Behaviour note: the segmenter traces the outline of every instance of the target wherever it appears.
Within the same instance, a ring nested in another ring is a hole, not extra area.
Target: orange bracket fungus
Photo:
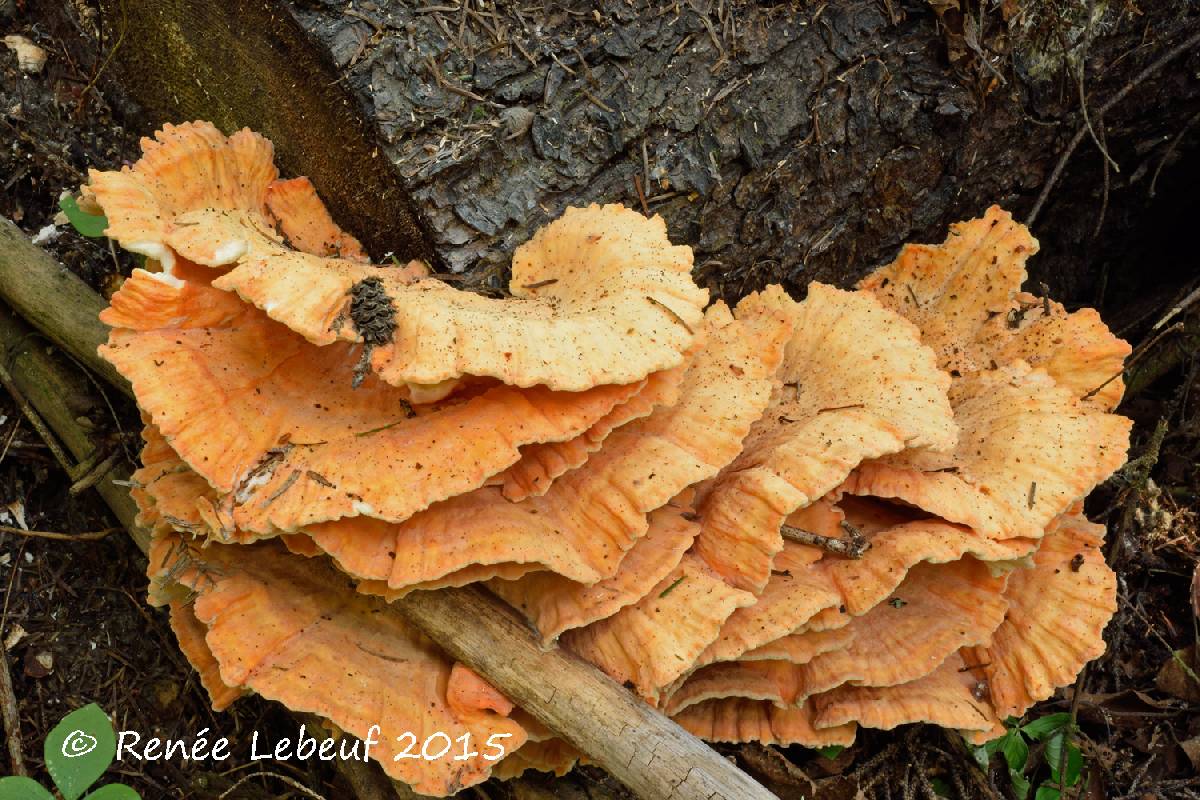
[[[480,582],[526,617],[545,647],[573,650],[704,740],[818,746],[852,743],[857,730],[931,721],[979,742],[1002,733],[1000,722],[1067,685],[1103,648],[1103,628],[1114,611],[1115,577],[1102,558],[1103,529],[1082,517],[1082,500],[1125,461],[1130,422],[1115,414],[1127,348],[1091,310],[1071,311],[1021,288],[1038,242],[1000,208],[954,226],[943,245],[911,245],[851,291],[813,283],[799,301],[773,285],[730,308],[693,283],[691,249],[669,241],[664,222],[616,205],[570,208],[516,250],[506,296],[484,297],[431,277],[424,264],[373,265],[358,240],[337,226],[306,178],[279,179],[269,142],[248,130],[226,136],[206,122],[164,127],[122,171],[92,173],[82,193],[105,210],[111,239],[146,257],[101,316],[113,329],[101,352],[132,385],[145,421],[142,461],[131,490],[152,539],[150,602],[170,607],[172,627],[217,710],[252,692],[318,716],[340,731],[380,743],[373,754],[390,776],[432,796],[535,769],[562,774],[581,758],[567,731],[551,731],[396,615],[376,613],[404,593]],[[467,736],[475,753],[468,758],[393,759],[409,735],[426,749]]]

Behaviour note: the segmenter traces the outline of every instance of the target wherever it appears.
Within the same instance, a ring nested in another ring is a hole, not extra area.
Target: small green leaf
[[[141,800],[139,794],[133,789],[122,784],[108,784],[97,789],[86,796],[83,800]]]
[[[101,708],[93,703],[71,712],[47,735],[44,745],[44,759],[51,777],[65,800],[77,800],[103,773],[114,759],[116,750],[116,737],[111,723]]]
[[[1038,789],[1035,795],[1035,800],[1059,800],[1060,796],[1060,790],[1054,787],[1046,785],[1042,785]]]
[[[1019,731],[1014,730],[1008,732],[1000,741],[1000,747],[1010,772],[1022,773],[1027,763],[1029,749],[1027,744]]]
[[[830,760],[834,759],[845,749],[844,746],[834,745],[826,747],[817,748],[817,752],[823,757]]]
[[[86,237],[95,238],[103,237],[108,225],[108,219],[103,215],[95,215],[87,213],[80,209],[75,198],[70,195],[65,195],[60,199],[59,206],[77,232]]]
[[[989,769],[991,757],[996,748],[991,747],[991,742],[984,744],[986,745],[971,748],[973,757],[975,761],[985,773]]]
[[[1028,796],[1030,788],[1030,784],[1023,774],[1015,771],[1010,771],[1010,778],[1014,794],[1017,800],[1025,800]]]
[[[1061,731],[1048,739],[1046,743],[1045,758],[1050,769],[1052,784],[1061,785],[1059,769],[1063,756],[1062,751],[1065,740],[1066,752],[1066,786],[1073,786],[1079,781],[1082,765],[1082,753],[1076,744],[1065,737],[1065,732]]]
[[[950,785],[943,779],[936,777],[932,777],[930,780],[931,785],[938,796],[945,798],[953,797]]]
[[[0,800],[54,800],[52,794],[35,781],[27,777],[19,776],[0,778]]]
[[[1020,729],[1034,741],[1040,741],[1070,724],[1070,714],[1062,712],[1045,716],[1032,721]]]

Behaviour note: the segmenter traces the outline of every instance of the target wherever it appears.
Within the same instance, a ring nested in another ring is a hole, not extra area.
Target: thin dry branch
[[[1200,44],[1200,32],[1196,32],[1180,43],[1168,50],[1132,78],[1097,111],[1096,119],[1102,121],[1105,114],[1118,104],[1136,88],[1182,54],[1194,51]],[[1080,126],[1064,150],[1049,178],[1044,185],[1033,207],[1025,221],[1025,225],[1032,228],[1050,193],[1059,180],[1072,154],[1085,137],[1089,134],[1089,125],[1085,124]]]

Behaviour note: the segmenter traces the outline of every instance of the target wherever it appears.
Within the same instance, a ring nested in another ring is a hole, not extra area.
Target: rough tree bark
[[[606,200],[640,205],[638,183],[650,209],[666,217],[674,238],[695,247],[698,277],[730,299],[776,279],[798,293],[813,278],[846,285],[910,241],[940,241],[949,222],[976,215],[994,201],[1027,216],[1067,142],[1083,122],[1081,95],[1092,112],[1090,123],[1116,164],[1102,180],[1105,162],[1089,134],[1057,182],[1035,228],[1044,248],[1030,272],[1066,301],[1103,305],[1103,294],[1147,283],[1125,254],[1147,249],[1131,230],[1163,231],[1185,220],[1184,195],[1197,176],[1195,145],[1200,139],[1200,54],[1195,48],[1140,83],[1101,120],[1093,112],[1149,63],[1200,28],[1200,11],[1183,0],[871,0],[765,3],[736,0],[618,0],[529,3],[464,0],[440,5],[392,0],[245,0],[219,5],[197,0],[101,0],[99,53],[115,49],[112,89],[150,104],[141,129],[211,110],[227,126],[271,123],[277,136],[305,128],[294,112],[284,125],[271,108],[356,101],[383,132],[383,152],[398,170],[444,270],[469,270],[476,285],[499,290],[510,251],[568,205]],[[371,244],[377,258],[412,234],[403,225],[352,213],[341,221]],[[344,208],[358,170],[377,173],[379,162],[352,148],[362,167],[343,157],[336,162],[351,178],[329,186],[332,204]],[[307,30],[322,52],[291,58]],[[1182,276],[1164,265],[1159,280],[1173,287]],[[322,169],[292,158],[289,169]],[[275,2],[291,14],[286,21],[270,8]],[[332,70],[338,86],[318,88]],[[253,85],[271,101],[256,105]]]
[[[799,291],[812,278],[844,284],[891,257],[903,241],[939,241],[949,222],[975,215],[995,201],[1025,217],[1080,122],[1080,83],[1092,112],[1149,62],[1200,28],[1194,4],[1040,0],[881,0],[765,4],[719,0],[517,4],[472,0],[432,6],[389,0],[344,5],[320,0],[288,0],[300,21],[325,45],[349,85],[378,122],[442,258],[455,270],[474,267],[499,273],[511,249],[569,204],[614,200],[638,206],[638,181],[651,209],[664,215],[676,239],[694,245],[699,276],[730,297],[779,279]],[[1185,130],[1200,108],[1200,47],[1136,87],[1104,120],[1090,119],[1122,171],[1109,171],[1107,201],[1099,190],[1103,160],[1088,136],[1059,182],[1035,230],[1045,245],[1033,277],[1078,300],[1093,300],[1102,269],[1096,263],[1147,212],[1147,187],[1178,134],[1174,158],[1200,140],[1200,124]],[[1092,236],[1105,203],[1108,225]]]

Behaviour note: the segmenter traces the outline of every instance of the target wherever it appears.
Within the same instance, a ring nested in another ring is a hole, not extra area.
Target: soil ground
[[[1200,282],[1188,229],[1197,211],[1193,191],[1200,155],[1181,132],[1182,145],[1161,166],[1153,201],[1123,232],[1121,283],[1104,295],[1102,311],[1112,327],[1138,347],[1139,366],[1122,410],[1137,421],[1132,464],[1094,494],[1087,509],[1093,519],[1109,523],[1109,561],[1119,575],[1119,611],[1107,630],[1108,653],[1088,667],[1075,686],[1033,709],[1027,718],[1073,709],[1078,717],[1086,772],[1079,796],[1090,798],[1200,798],[1200,684],[1173,663],[1176,650],[1194,666],[1200,587],[1193,588],[1200,546],[1197,529],[1200,483],[1200,358],[1185,346],[1200,324],[1200,302],[1173,318],[1189,327],[1160,337],[1153,325]],[[175,738],[208,727],[239,731],[294,731],[294,722],[273,704],[249,698],[216,716],[177,648],[163,613],[145,606],[144,558],[124,535],[70,544],[0,532],[0,633],[19,703],[21,741],[28,767],[42,777],[41,746],[47,732],[67,710],[91,700],[122,711],[121,726]],[[49,61],[40,75],[21,73],[12,54],[0,49],[0,212],[33,236],[53,222],[60,193],[80,184],[88,167],[113,168],[136,156],[136,139],[124,129],[129,109],[114,108],[97,89],[96,77],[104,62],[60,15],[0,0],[0,35],[22,34],[46,49]],[[1010,781],[998,763],[982,772],[955,738],[935,729],[913,728],[894,732],[863,732],[856,744],[832,759],[798,747],[779,750],[752,746],[722,749],[785,798],[810,796],[817,781],[823,797],[931,797],[1013,797]],[[75,534],[114,525],[98,496],[69,494],[69,482],[9,397],[0,394],[0,523]],[[139,790],[143,797],[343,797],[347,790],[331,769],[272,763],[271,774],[242,759],[231,765],[164,763],[119,765],[112,775]],[[110,293],[133,265],[128,257],[60,225],[43,246],[100,292]],[[609,797],[616,791],[593,770],[556,781],[538,778],[514,785],[486,784],[476,797]],[[136,427],[132,408],[118,404],[116,417],[105,424],[114,440]],[[1086,175],[1075,174],[1065,191],[1099,191],[1105,176],[1098,167]],[[1108,273],[1111,253],[1089,253],[1094,273]],[[1045,761],[1036,752],[1030,776],[1035,786],[1047,776]],[[1056,251],[1055,230],[1037,229],[1048,253]]]

